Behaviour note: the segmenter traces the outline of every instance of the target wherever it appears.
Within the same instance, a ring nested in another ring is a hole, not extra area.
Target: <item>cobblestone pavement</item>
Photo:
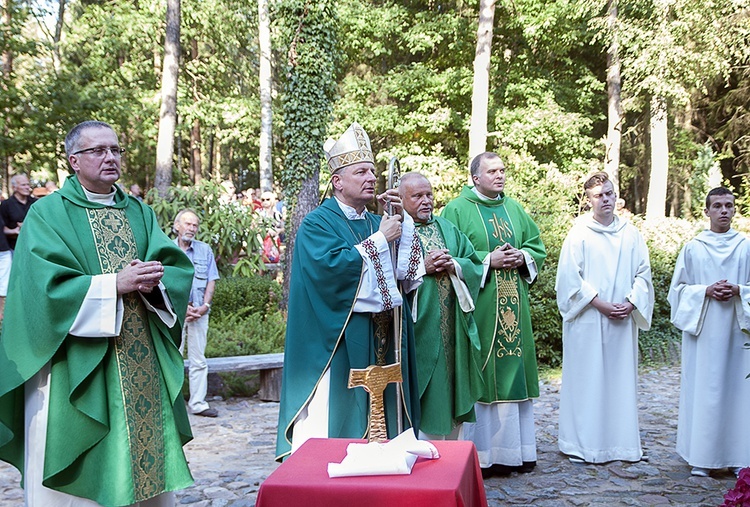
[[[675,446],[679,384],[679,367],[666,367],[642,372],[639,383],[639,405],[642,442],[650,461],[632,464],[617,462],[601,465],[571,464],[557,449],[557,414],[559,398],[559,381],[545,382],[535,406],[537,426],[538,466],[531,474],[513,474],[509,477],[488,479],[485,484],[489,506],[507,505],[545,507],[582,506],[719,506],[723,501],[723,494],[736,483],[730,472],[715,473],[711,478],[692,477],[688,466],[675,452]],[[177,494],[178,504],[194,507],[253,507],[260,483],[278,466],[273,460],[278,404],[262,402],[255,398],[211,402],[221,412],[217,420],[191,416],[195,439],[185,447],[196,485]],[[17,507],[23,505],[18,473],[6,464],[0,462],[0,507]]]

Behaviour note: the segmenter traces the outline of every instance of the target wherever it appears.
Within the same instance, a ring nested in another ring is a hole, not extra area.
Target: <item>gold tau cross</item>
[[[402,382],[401,363],[397,363],[386,366],[372,365],[364,369],[350,369],[348,388],[363,387],[370,395],[370,413],[368,433],[368,441],[382,442],[388,440],[386,425],[384,399],[383,393],[388,384]]]

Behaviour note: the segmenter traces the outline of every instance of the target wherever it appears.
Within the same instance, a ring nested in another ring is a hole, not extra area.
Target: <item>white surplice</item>
[[[563,453],[581,458],[587,462],[600,463],[617,460],[638,461],[643,455],[640,441],[637,402],[638,329],[647,330],[650,326],[654,303],[654,294],[647,246],[639,231],[630,223],[617,217],[609,226],[602,225],[589,214],[578,219],[564,241],[559,260],[556,285],[558,307],[563,318],[563,367],[559,414],[559,448]],[[610,303],[631,302],[635,308],[629,317],[623,320],[610,320],[589,304],[595,296]]]
[[[750,372],[750,350],[743,350],[743,344],[749,340],[746,334],[750,328],[750,240],[731,228],[727,233],[703,231],[683,248],[678,258],[669,294],[672,323],[682,331],[682,366],[677,441],[677,451],[690,465],[709,469],[750,466],[750,434],[746,428],[750,419],[750,379],[745,378]],[[723,279],[740,287],[739,295],[728,301],[722,302],[706,296],[706,287]]]

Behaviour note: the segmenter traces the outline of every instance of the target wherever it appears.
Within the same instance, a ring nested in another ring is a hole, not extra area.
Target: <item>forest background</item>
[[[196,206],[203,218],[202,238],[218,251],[223,273],[239,275],[220,284],[217,300],[225,297],[226,312],[217,304],[210,342],[215,354],[269,352],[283,347],[283,290],[272,280],[250,276],[261,269],[257,247],[264,226],[218,200],[216,183],[231,179],[238,190],[275,187],[288,206],[287,255],[293,248],[294,232],[304,214],[313,208],[328,181],[320,147],[327,136],[338,136],[355,119],[369,132],[383,186],[388,159],[399,156],[402,171],[421,171],[432,180],[439,209],[467,183],[473,93],[480,51],[488,55],[488,86],[482,98],[488,116],[480,131],[485,148],[502,154],[508,167],[507,192],[525,205],[540,226],[549,255],[531,295],[539,359],[552,367],[561,361],[561,322],[555,305],[554,280],[560,244],[579,211],[583,176],[607,167],[650,246],[657,300],[653,329],[641,335],[641,354],[644,361],[674,360],[680,338],[670,323],[666,295],[676,255],[683,243],[703,227],[703,199],[708,188],[722,183],[736,191],[741,214],[750,206],[748,125],[750,121],[750,8],[747,0],[504,0],[473,2],[458,0],[210,0],[3,0],[0,46],[4,59],[0,96],[0,170],[6,194],[9,175],[26,171],[37,184],[68,174],[62,142],[67,129],[82,120],[96,118],[114,125],[125,148],[122,184],[157,187],[157,146],[165,114],[162,96],[169,55],[176,56],[174,131],[168,165],[168,191],[148,195],[168,232],[174,211],[184,205]],[[489,42],[481,49],[480,8],[493,10]],[[168,10],[178,13],[177,53],[169,49]],[[267,111],[261,108],[263,61],[271,62]],[[268,27],[270,52],[262,59],[263,28]],[[739,217],[735,225],[746,231],[745,220]]]

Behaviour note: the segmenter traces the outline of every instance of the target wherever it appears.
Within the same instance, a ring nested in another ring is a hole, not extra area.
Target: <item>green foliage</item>
[[[681,338],[681,332],[672,325],[670,319],[670,308],[667,298],[677,257],[684,244],[695,236],[700,228],[696,223],[685,220],[668,218],[657,221],[645,221],[635,217],[634,223],[644,235],[649,249],[655,297],[654,311],[650,331],[639,332],[639,341],[641,362],[647,364],[660,364],[672,362],[679,359]]]
[[[508,178],[507,193],[521,202],[532,217],[539,228],[547,251],[547,257],[542,266],[537,280],[530,290],[531,315],[538,359],[540,363],[550,367],[558,367],[562,361],[562,320],[557,307],[555,284],[557,264],[562,243],[577,212],[578,196],[576,192],[580,186],[575,176],[563,174],[553,166],[541,166],[529,158],[509,157],[506,162]]]
[[[225,203],[221,201],[222,187],[213,183],[208,182],[194,187],[172,187],[167,197],[162,200],[154,189],[147,196],[163,229],[168,235],[172,230],[175,217],[180,210],[190,208],[196,212],[201,221],[197,239],[206,242],[212,247],[220,273],[225,275],[230,273],[247,276],[257,272],[263,267],[262,258],[262,239],[267,224],[250,208],[235,202]]]
[[[244,316],[234,316],[230,315],[219,318],[211,317],[208,335],[208,342],[206,352],[206,357],[219,357],[273,353],[283,351],[286,322],[284,316],[278,309],[267,314],[261,313],[255,313]]]
[[[554,288],[561,246],[578,212],[580,193],[584,173],[566,175],[553,167],[541,166],[530,160],[510,157],[508,163],[508,194],[522,202],[539,227],[547,250],[547,257],[540,271],[539,278],[530,291],[531,312],[538,359],[545,367],[558,367],[562,360],[562,322],[557,306],[556,293]],[[660,364],[673,362],[679,358],[680,332],[670,323],[670,306],[666,300],[677,256],[682,246],[701,229],[701,224],[680,219],[667,218],[660,221],[645,221],[636,215],[633,221],[645,238],[649,248],[655,296],[655,306],[650,331],[639,333],[640,361],[645,364]],[[737,227],[744,227],[745,222],[738,220]]]
[[[256,314],[272,313],[278,306],[281,295],[281,287],[276,281],[264,276],[243,277],[235,276],[222,279],[217,283],[213,301],[212,319],[230,319],[234,317],[239,317],[243,318],[249,315]]]
[[[285,315],[277,308],[282,288],[272,279],[262,276],[247,277],[233,277],[223,278],[217,281],[209,324],[206,357],[220,357],[283,352],[286,324]],[[257,374],[250,375],[235,373],[221,374],[225,387],[225,396],[248,396],[257,392]]]
[[[270,5],[277,35],[277,43],[283,56],[279,63],[284,76],[282,106],[283,124],[282,135],[286,150],[284,166],[281,177],[288,208],[293,212],[302,183],[311,178],[317,178],[322,154],[322,147],[326,137],[336,90],[336,80],[340,54],[337,35],[339,31],[337,20],[336,3],[331,0],[314,1],[310,0],[281,0]]]

